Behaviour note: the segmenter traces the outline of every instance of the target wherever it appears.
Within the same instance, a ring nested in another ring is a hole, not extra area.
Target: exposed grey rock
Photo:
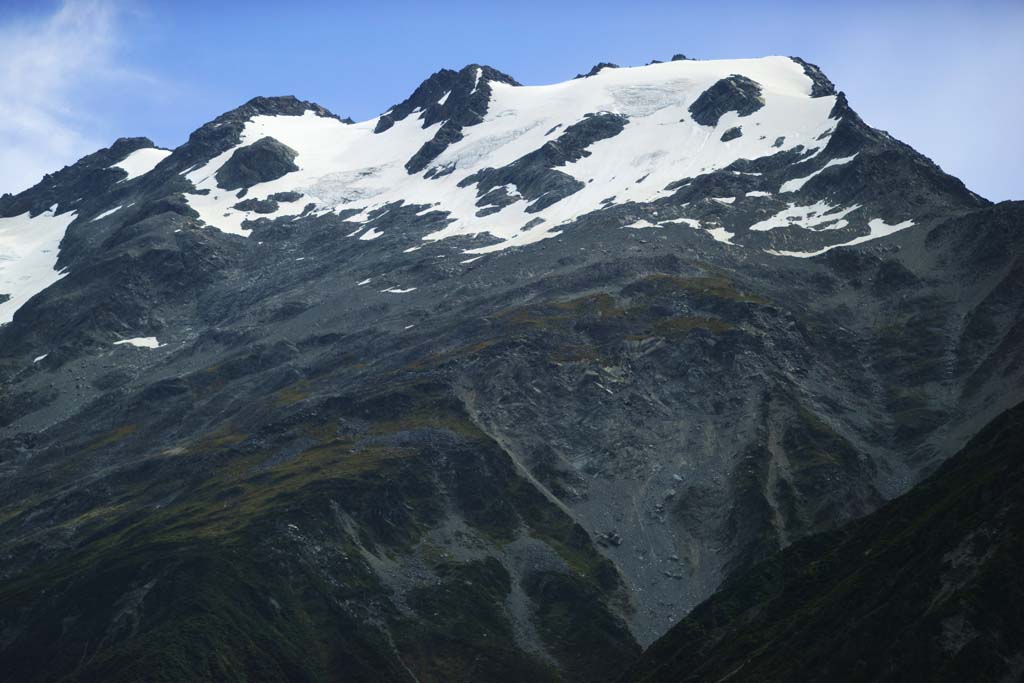
[[[73,200],[97,197],[107,192],[127,175],[125,171],[111,166],[123,160],[133,152],[139,149],[156,147],[150,139],[142,137],[117,139],[111,146],[84,157],[74,164],[44,176],[41,182],[28,190],[17,195],[6,194],[0,197],[0,217],[13,216],[27,212],[35,217],[55,204],[59,215],[72,210],[82,211],[85,207],[73,207]],[[103,210],[96,210],[93,214],[99,214]]]
[[[234,209],[245,211],[251,211],[256,213],[267,214],[272,213],[278,210],[278,203],[271,199],[257,200],[259,199],[251,198],[238,203],[233,206]]]
[[[163,161],[160,166],[144,178],[147,184],[153,187],[166,183],[185,185],[183,180],[174,178],[185,171],[191,170],[241,143],[241,134],[247,121],[256,116],[299,116],[310,110],[317,116],[338,119],[336,115],[318,104],[299,100],[292,96],[275,97],[256,97],[237,108],[225,113],[193,132],[186,143],[175,149],[173,154]],[[189,189],[181,185],[178,191]]]
[[[498,82],[519,85],[513,78],[490,67],[472,64],[457,72],[445,69],[435,73],[421,84],[410,97],[393,107],[379,119],[374,132],[379,134],[387,131],[398,121],[403,120],[418,109],[424,128],[439,122],[444,122],[433,138],[422,146],[405,165],[410,174],[420,172],[450,144],[462,139],[462,128],[480,123],[487,111],[491,94],[490,82]]]
[[[499,211],[503,208],[519,200],[519,198],[511,194],[505,186],[493,187],[476,201],[476,206],[483,207],[476,215],[481,216],[485,216]]]
[[[267,136],[247,146],[237,149],[216,173],[218,187],[229,190],[237,189],[276,179],[299,169],[294,160],[297,153],[292,149],[271,137]]]
[[[318,116],[337,119],[344,122],[344,120],[323,107],[317,104],[300,100],[293,96],[283,96],[269,97],[259,96],[253,98],[241,106],[219,117],[212,122],[221,124],[235,120],[247,120],[259,115],[274,116],[298,116],[303,114],[307,111],[312,111]]]
[[[811,97],[817,97],[835,95],[836,93],[834,85],[821,70],[817,65],[811,64],[798,57],[791,57],[791,59],[801,65],[804,69],[805,74],[811,79],[812,84]]]
[[[273,201],[285,203],[297,201],[304,196],[301,192],[293,191],[286,191],[282,192],[279,192],[268,195],[268,199]]]
[[[456,163],[449,163],[441,166],[436,166],[432,167],[425,172],[423,177],[426,179],[435,178],[439,178],[450,174],[456,170]]]
[[[603,69],[613,69],[620,68],[619,65],[608,62],[600,62],[592,67],[586,74],[577,74],[574,79],[588,78],[598,74]]]
[[[707,126],[715,126],[722,115],[730,111],[736,111],[739,116],[748,116],[764,106],[760,85],[745,76],[734,75],[720,80],[699,96],[688,109],[696,123]]]
[[[590,155],[586,148],[598,140],[613,137],[621,132],[628,122],[627,118],[619,114],[601,113],[588,116],[567,128],[557,139],[546,143],[540,148],[499,169],[485,168],[467,177],[458,184],[464,187],[476,183],[478,195],[482,200],[497,187],[510,184],[515,185],[524,199],[532,202],[526,210],[531,213],[541,210],[582,189],[585,185],[571,176],[554,169]]]
[[[742,136],[742,127],[738,126],[727,129],[722,135],[720,139],[723,143],[740,137]]]

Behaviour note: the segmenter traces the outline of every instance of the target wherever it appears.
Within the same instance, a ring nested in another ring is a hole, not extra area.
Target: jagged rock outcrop
[[[694,121],[705,126],[715,126],[724,113],[735,110],[740,117],[749,116],[763,107],[764,102],[761,96],[761,88],[755,81],[740,75],[733,75],[718,81],[710,88],[702,93],[688,109]]]
[[[236,190],[279,178],[290,172],[299,170],[294,161],[297,152],[269,136],[244,147],[238,148],[216,173],[218,187],[229,190]]]
[[[514,186],[521,197],[532,203],[525,210],[532,213],[542,210],[582,189],[584,184],[570,175],[555,169],[590,155],[586,148],[598,141],[620,134],[628,122],[627,118],[621,115],[605,113],[591,115],[570,126],[555,140],[546,143],[540,148],[499,169],[485,168],[467,177],[459,183],[461,187],[475,185],[479,197],[478,206],[506,206],[511,195],[493,192],[507,186]]]
[[[613,69],[620,68],[619,65],[609,62],[600,62],[595,65],[585,74],[577,74],[576,79],[592,77],[592,76],[596,75],[604,69]]]

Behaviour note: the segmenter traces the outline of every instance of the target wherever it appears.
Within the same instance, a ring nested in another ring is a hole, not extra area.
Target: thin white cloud
[[[114,0],[65,0],[53,14],[42,19],[12,21],[0,25],[0,192],[18,192],[37,183],[45,173],[52,172],[109,143],[90,134],[89,115],[79,103],[89,89],[139,79],[115,63],[120,9]]]

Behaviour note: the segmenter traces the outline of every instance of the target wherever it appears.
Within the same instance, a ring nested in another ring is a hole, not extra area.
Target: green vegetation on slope
[[[290,426],[278,435],[284,447],[254,437],[244,415],[160,456],[164,487],[202,467],[202,477],[169,499],[165,488],[134,486],[128,478],[116,503],[91,508],[65,523],[90,530],[75,548],[0,586],[0,670],[6,680],[145,681],[457,681],[586,680],[619,674],[639,650],[619,616],[609,609],[623,591],[618,573],[573,520],[518,474],[509,457],[468,419],[457,400],[434,383],[394,383],[360,399],[320,399],[317,409],[277,416]],[[516,564],[505,547],[525,543],[548,562],[542,570]],[[136,431],[119,428],[103,436],[96,448],[113,448]],[[272,414],[282,410],[280,396],[297,399],[292,387],[267,398]],[[598,652],[582,661],[573,651],[583,636]],[[508,607],[515,590],[525,605],[519,614]],[[553,593],[536,587],[554,579],[563,588]],[[538,642],[524,644],[521,634],[533,627]],[[444,527],[460,529],[453,540]],[[255,405],[249,419],[261,420]]]

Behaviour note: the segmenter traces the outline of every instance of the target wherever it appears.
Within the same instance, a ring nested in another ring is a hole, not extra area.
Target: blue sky
[[[734,58],[774,54],[797,55],[820,65],[868,122],[907,142],[991,200],[1024,199],[1024,87],[1024,2],[1013,0],[965,2],[680,2],[632,0],[465,2],[201,2],[189,0],[0,0],[0,192],[24,190],[42,176],[122,136],[145,135],[166,148],[178,145],[198,126],[255,95],[293,94],[358,120],[371,118],[407,96],[431,71],[473,63],[489,64],[530,85],[566,80],[601,60],[634,66],[681,52],[696,58]]]

